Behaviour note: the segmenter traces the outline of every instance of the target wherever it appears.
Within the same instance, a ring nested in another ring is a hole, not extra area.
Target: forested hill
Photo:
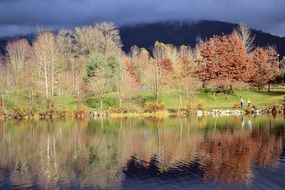
[[[189,45],[193,47],[200,39],[206,39],[212,37],[213,35],[228,34],[232,32],[237,26],[237,24],[215,21],[201,21],[196,23],[166,22],[160,22],[149,24],[143,24],[128,26],[124,26],[120,28],[120,31],[123,44],[123,49],[127,52],[129,51],[131,46],[136,45],[151,50],[154,43],[156,41],[173,44],[177,46],[182,45]],[[283,38],[266,33],[259,30],[253,30],[253,34],[255,35],[255,40],[256,46],[264,47],[270,45],[274,46],[278,52],[282,57],[285,56],[285,38]],[[6,38],[0,38],[0,52],[3,53],[7,42],[14,39],[27,38],[30,42],[34,37],[34,35],[25,35],[27,36],[22,36]]]
[[[142,24],[138,25],[121,27],[121,35],[124,46],[124,51],[129,51],[130,47],[134,45],[151,49],[155,41],[173,44],[177,46],[182,45],[189,45],[193,47],[200,39],[206,39],[212,37],[213,35],[228,34],[232,32],[239,25],[230,23],[215,21],[201,21],[196,23],[180,23],[176,22],[162,23]],[[278,52],[281,56],[285,56],[285,38],[283,38],[266,33],[259,30],[253,30],[253,34],[255,35],[255,40],[256,46],[260,46],[262,47],[270,45],[274,46]]]

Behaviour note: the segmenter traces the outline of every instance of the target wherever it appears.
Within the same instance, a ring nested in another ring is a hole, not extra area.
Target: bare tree
[[[8,43],[6,47],[7,55],[7,61],[10,66],[12,74],[13,74],[14,81],[14,85],[16,86],[21,82],[22,82],[23,77],[24,73],[25,75],[24,68],[28,63],[29,59],[30,59],[31,49],[30,45],[28,41],[24,39],[20,39],[20,40],[13,41]]]
[[[95,29],[99,31],[103,37],[103,39],[98,38],[99,43],[100,47],[100,53],[101,53],[106,57],[108,57],[118,53],[119,52],[120,52],[122,45],[118,28],[112,23],[102,22],[104,23],[97,24],[95,27]]]
[[[99,41],[103,41],[103,36],[101,32],[94,27],[92,26],[83,26],[85,27],[81,27],[75,28],[74,35],[77,45],[77,49],[78,53],[82,55],[91,57],[99,53],[100,53],[100,44],[103,43]]]
[[[81,51],[81,53],[85,55],[96,56],[96,54],[101,54],[107,57],[117,54],[121,47],[121,43],[119,31],[116,26],[112,23],[108,23],[105,22],[97,24],[94,28],[94,26],[85,26],[81,28],[79,28],[79,27],[75,29],[74,34],[76,40],[79,45],[78,47]]]
[[[4,63],[4,59],[0,54],[0,101],[1,103],[0,108],[1,106],[3,111],[4,109],[5,111],[5,101],[7,98],[7,91],[9,90],[9,86],[11,86],[8,84],[9,80],[8,77],[10,77],[8,71],[8,69],[7,64]],[[1,108],[0,109],[1,111]]]
[[[64,78],[62,79],[66,81],[65,82],[61,84],[66,87],[67,85],[68,87],[72,86],[72,94],[78,96],[80,95],[80,89],[81,79],[84,77],[85,73],[85,63],[87,62],[86,57],[86,55],[82,55],[81,52],[80,48],[80,44],[77,40],[76,37],[72,31],[62,30],[58,33],[58,34],[56,38],[58,46],[58,48],[62,58],[63,67],[64,71],[59,77]]]
[[[194,97],[194,93],[199,86],[199,82],[195,75],[196,61],[195,63],[196,51],[191,49],[191,47],[185,46],[181,46],[177,51],[176,48],[175,48],[170,51],[169,58],[171,60],[173,69],[172,74],[172,76],[169,81],[169,82],[173,88],[174,87],[177,92],[179,99],[180,108],[183,108],[184,104],[183,99],[183,94],[186,94],[186,98],[187,104],[188,106],[191,99],[192,101]]]
[[[37,78],[39,79],[40,83],[44,83],[46,100],[55,95],[55,85],[58,83],[57,76],[59,72],[60,68],[60,63],[61,55],[60,55],[54,34],[50,32],[40,32],[36,40],[33,45],[34,48],[35,60],[37,64]]]
[[[238,35],[240,39],[243,43],[246,49],[249,54],[253,52],[255,47],[254,48],[254,43],[255,37],[252,33],[250,28],[246,25],[242,23],[240,24],[239,25],[239,26],[237,30]]]
[[[152,66],[153,70],[153,71],[149,73],[153,73],[153,88],[157,103],[159,100],[160,94],[164,85],[167,83],[167,79],[168,75],[171,71],[171,61],[169,58],[172,50],[171,49],[172,46],[163,43],[157,42],[155,42],[153,53],[154,58]]]

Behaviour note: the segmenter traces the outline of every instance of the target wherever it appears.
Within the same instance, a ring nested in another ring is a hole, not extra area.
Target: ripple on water
[[[237,126],[242,119],[238,118],[201,118],[197,120],[172,118],[161,122],[134,120],[91,121],[88,125],[81,126],[77,121],[59,122],[55,121],[49,122],[43,121],[32,123],[27,122],[18,127],[19,123],[9,123],[9,127],[4,126],[6,130],[0,130],[3,137],[0,142],[0,189],[76,189],[115,190],[119,189],[128,190],[153,190],[220,189],[257,189],[284,189],[285,168],[284,127],[278,125],[274,118],[251,118],[253,128],[241,128]],[[279,160],[278,165],[274,164]]]

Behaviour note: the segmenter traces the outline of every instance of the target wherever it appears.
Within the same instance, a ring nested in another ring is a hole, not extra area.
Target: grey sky
[[[218,20],[238,23],[243,22],[254,28],[269,32],[276,35],[285,36],[285,0],[139,0],[48,0],[0,0],[0,36],[5,36],[11,34],[28,33],[36,30],[37,26],[49,26],[50,28],[57,29],[67,27],[72,27],[80,25],[92,24],[102,21],[112,21],[119,25],[146,22],[174,20]]]

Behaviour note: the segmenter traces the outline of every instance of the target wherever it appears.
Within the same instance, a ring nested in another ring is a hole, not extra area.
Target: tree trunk
[[[133,107],[132,106],[132,96],[129,96],[129,108]]]
[[[272,84],[268,83],[268,92],[272,91],[271,90],[271,85]]]
[[[54,63],[52,63],[51,79],[51,95],[53,98],[54,94],[54,86],[55,82],[54,73]]]
[[[119,102],[119,106],[121,109],[122,105],[122,98],[120,98]]]
[[[2,95],[2,107],[4,111],[5,109],[5,102],[4,95]]]
[[[233,88],[231,84],[230,86],[230,93],[234,92],[233,91]]]
[[[156,79],[155,84],[155,93],[156,103],[158,103],[158,84]]]
[[[187,89],[186,93],[187,105],[185,106],[189,106],[189,89]]]
[[[157,69],[158,66],[156,62],[155,69],[155,91],[156,103],[158,103],[158,98],[159,100],[158,95],[159,97],[158,92],[158,67]]]
[[[33,89],[31,87],[30,92],[30,104],[33,108]]]
[[[103,98],[101,96],[100,101],[100,107],[102,111],[103,108]]]
[[[183,106],[183,105],[181,92],[181,88],[179,84],[179,92],[178,90],[179,95],[180,107],[181,110]]]
[[[49,99],[49,91],[48,87],[49,89],[48,82],[48,70],[46,60],[45,58],[44,63],[44,73],[45,77],[44,75],[45,81],[45,89],[46,99]]]
[[[6,79],[6,85],[9,86],[10,82],[9,78],[10,74],[10,70],[8,66],[7,68],[7,72]]]
[[[74,61],[71,61],[72,69],[72,78],[73,92],[75,94],[77,90],[76,88],[75,79],[75,72],[74,65]]]

